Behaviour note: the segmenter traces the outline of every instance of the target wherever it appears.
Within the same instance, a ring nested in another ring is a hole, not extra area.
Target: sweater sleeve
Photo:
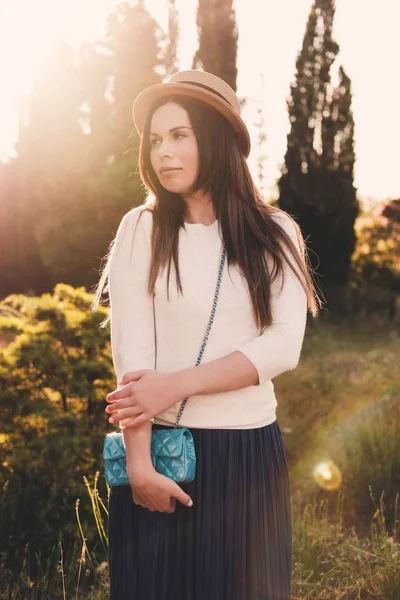
[[[121,220],[111,252],[109,274],[109,286],[111,329],[111,345],[114,368],[118,380],[126,373],[130,371],[155,368],[155,347],[153,297],[148,294],[148,277],[151,257],[150,234],[147,230],[148,218],[153,216],[146,211],[142,214],[142,208],[138,207],[127,213]]]
[[[259,335],[238,348],[253,364],[257,370],[259,377],[259,385],[276,377],[286,371],[294,369],[298,364],[304,337],[307,315],[307,296],[299,280],[284,260],[284,283],[282,287],[282,277],[277,277],[271,285],[272,324]],[[298,251],[301,251],[295,228],[290,218],[281,213],[278,220],[290,237]],[[289,249],[285,245],[285,252],[294,267],[298,270],[298,266],[293,257],[289,256]]]

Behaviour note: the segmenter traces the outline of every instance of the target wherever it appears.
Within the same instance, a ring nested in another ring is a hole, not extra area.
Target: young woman
[[[149,193],[146,203],[128,212],[121,221],[94,299],[97,304],[108,279],[111,323],[111,347],[119,388],[107,396],[110,422],[119,423],[124,433],[130,486],[112,487],[109,500],[109,557],[112,600],[287,600],[290,593],[291,557],[291,516],[288,475],[283,441],[276,417],[276,400],[272,380],[281,373],[296,367],[301,351],[308,309],[316,317],[319,305],[308,266],[307,252],[298,227],[289,215],[264,203],[252,179],[246,162],[250,149],[249,133],[240,116],[240,106],[234,91],[219,78],[201,71],[183,71],[164,83],[145,89],[134,102],[133,116],[141,138],[139,165],[141,178]],[[153,469],[150,457],[151,428],[172,428],[183,399],[189,398],[179,424],[193,431],[197,460],[195,481],[181,486]],[[211,311],[223,248],[227,250],[214,319],[201,364],[195,365]]]

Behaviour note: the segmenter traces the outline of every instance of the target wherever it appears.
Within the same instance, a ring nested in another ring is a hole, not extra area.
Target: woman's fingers
[[[117,400],[111,403],[105,408],[105,412],[111,414],[119,410],[130,407],[135,405],[134,403],[133,405],[134,399],[135,398],[130,397],[126,397],[123,399]]]
[[[135,381],[139,379],[149,371],[150,370],[140,370],[142,371],[137,371],[125,373],[121,379],[116,383],[120,384],[124,384],[131,381]]]
[[[122,387],[121,389],[117,390],[114,391],[106,395],[106,401],[110,403],[123,398],[131,396],[133,394],[134,386],[134,382],[130,382]]]
[[[132,492],[132,496],[134,503],[147,509],[152,512],[162,512],[171,514],[175,512],[177,500],[187,507],[193,506],[193,503],[189,495],[184,492],[180,486],[170,479],[162,475],[156,474],[156,479],[157,485],[139,487],[134,485],[133,480],[131,484]]]
[[[186,493],[183,490],[180,486],[176,484],[176,490],[173,497],[173,500],[177,499],[180,502],[186,506],[190,506],[189,507],[193,505],[193,502],[190,496]]]
[[[140,494],[139,495],[136,491],[132,491],[132,498],[135,504],[138,505],[142,505],[143,507],[143,503],[144,501]]]
[[[133,407],[134,405],[126,403],[124,407],[119,403],[122,401],[118,401],[118,404],[117,402],[107,407],[105,411],[108,415],[114,415],[125,408]]]
[[[152,471],[146,478],[136,482],[132,479],[131,484],[133,501],[138,504],[146,508],[152,512],[156,511],[172,514],[176,509],[176,501],[178,500],[187,507],[192,506],[193,503],[189,495],[184,492],[180,486],[170,479],[154,471]]]
[[[141,502],[141,507],[142,505],[145,509],[146,508],[152,512],[158,511],[162,512],[162,506],[160,503],[160,498],[155,499],[155,498],[149,495],[143,494],[141,496],[140,494]]]
[[[151,502],[150,502],[144,497],[136,493],[133,493],[132,496],[134,503],[137,505],[147,509],[152,512],[154,512],[158,509],[153,506]]]
[[[131,406],[131,407],[121,410],[112,414],[108,421],[115,423],[116,422],[120,422],[124,420],[133,419],[137,417],[142,414],[142,409],[137,406]]]

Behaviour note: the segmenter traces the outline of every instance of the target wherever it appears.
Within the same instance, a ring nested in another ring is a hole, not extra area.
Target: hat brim
[[[242,149],[247,159],[249,155],[251,145],[249,133],[245,124],[237,112],[225,100],[221,99],[213,93],[198,87],[198,86],[185,83],[169,83],[168,82],[151,86],[142,91],[137,97],[133,105],[132,111],[134,123],[139,135],[142,135],[145,122],[149,112],[155,101],[173,95],[195,98],[213,107],[221,113],[230,123],[237,135]]]

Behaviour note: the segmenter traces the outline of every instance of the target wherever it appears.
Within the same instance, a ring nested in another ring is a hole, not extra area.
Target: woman
[[[240,116],[240,106],[234,91],[222,80],[206,72],[186,71],[175,74],[169,81],[146,89],[136,98],[132,115],[141,138],[139,161],[140,175],[150,195],[144,205],[133,209],[123,216],[94,300],[98,303],[107,278],[109,282],[112,354],[119,388],[108,395],[110,422],[119,423],[124,433],[130,486],[111,488],[109,503],[109,536],[111,600],[278,600],[289,599],[291,564],[291,519],[288,474],[282,437],[276,418],[276,402],[272,378],[298,365],[308,310],[316,317],[319,303],[309,271],[305,247],[298,226],[287,214],[264,203],[250,176],[246,160],[251,149],[248,131]],[[192,483],[180,486],[154,470],[150,458],[151,429],[173,427],[182,400],[189,398],[179,424],[193,431],[197,458],[196,475]],[[194,367],[209,317],[223,248],[228,252],[213,323],[201,365]]]

